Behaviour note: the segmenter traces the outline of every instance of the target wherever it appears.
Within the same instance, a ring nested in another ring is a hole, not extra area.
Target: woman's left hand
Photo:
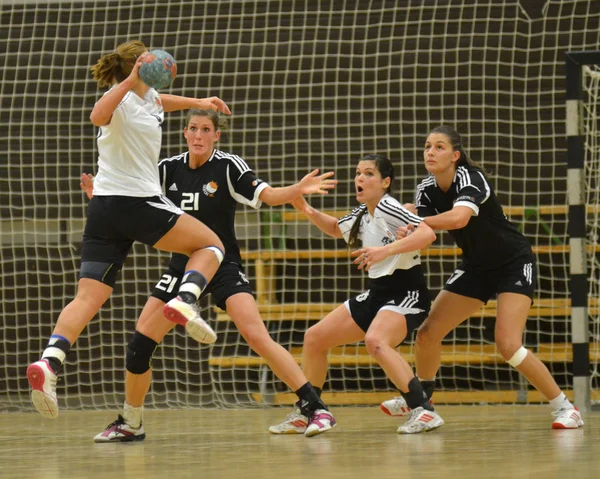
[[[90,174],[82,173],[81,176],[80,188],[86,193],[87,197],[91,200],[93,196],[93,181],[94,177]]]
[[[358,269],[364,269],[368,272],[372,265],[383,260],[388,257],[385,247],[364,247],[362,248],[351,252],[351,256],[356,258],[353,263],[358,264]]]
[[[302,178],[299,183],[302,195],[317,194],[328,194],[328,190],[335,188],[339,180],[331,179],[335,172],[329,172],[319,175],[319,169],[316,169]]]
[[[207,98],[195,99],[192,107],[203,110],[213,110],[227,115],[231,115],[231,111],[225,102],[219,98],[215,96]]]

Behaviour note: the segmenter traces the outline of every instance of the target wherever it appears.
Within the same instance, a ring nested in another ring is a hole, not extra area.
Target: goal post
[[[595,283],[588,273],[594,271],[597,261],[595,252],[588,253],[588,246],[597,246],[598,238],[593,230],[589,233],[587,207],[598,206],[597,175],[600,168],[600,154],[598,147],[600,140],[600,111],[597,104],[600,100],[599,79],[600,51],[566,52],[565,70],[566,74],[566,115],[569,223],[571,320],[573,351],[573,385],[575,404],[582,410],[589,410],[591,403],[590,346],[590,328],[593,324],[588,313],[588,294],[595,292],[590,290],[590,283]],[[598,213],[592,213],[596,218]]]

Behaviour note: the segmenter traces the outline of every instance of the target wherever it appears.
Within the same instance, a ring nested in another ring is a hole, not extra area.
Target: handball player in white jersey
[[[41,359],[28,366],[27,374],[32,390],[32,403],[45,418],[56,418],[59,412],[56,391],[57,376],[70,349],[89,322],[112,293],[119,272],[135,240],[165,251],[181,253],[189,257],[185,275],[176,297],[165,306],[165,313],[169,319],[185,326],[190,335],[200,341],[210,343],[216,340],[214,332],[199,316],[194,304],[219,267],[224,255],[224,247],[216,234],[195,218],[185,213],[162,194],[157,166],[161,148],[163,113],[195,107],[231,113],[225,103],[218,98],[198,99],[162,94],[144,84],[139,77],[138,70],[147,49],[141,41],[130,41],[118,46],[115,52],[102,56],[91,70],[94,78],[100,87],[111,87],[95,105],[90,116],[91,122],[98,127],[98,172],[94,188],[94,198],[90,201],[82,245],[80,276],[76,296],[61,312]]]
[[[302,197],[293,203],[294,207],[305,214],[310,221],[325,233],[335,238],[344,238],[350,247],[355,249],[356,263],[369,274],[368,290],[339,306],[318,323],[307,330],[304,338],[302,368],[307,378],[314,386],[322,390],[327,374],[327,354],[331,348],[364,340],[368,352],[378,362],[412,409],[429,418],[427,430],[436,429],[443,424],[424,392],[411,367],[395,348],[407,338],[425,319],[430,307],[430,298],[421,264],[420,250],[429,246],[437,238],[432,229],[417,216],[405,208],[388,193],[394,177],[392,162],[382,155],[365,155],[358,163],[355,179],[356,197],[361,204],[348,215],[338,219],[312,208]],[[302,433],[306,419],[297,406],[281,423],[270,428],[273,434]],[[409,224],[416,226],[414,233],[399,241],[395,241],[396,230]],[[397,433],[412,433],[410,429],[400,426]]]
[[[215,231],[226,248],[225,259],[202,295],[212,294],[217,306],[226,311],[250,347],[267,362],[275,374],[296,393],[308,419],[304,426],[307,437],[327,431],[335,422],[333,417],[290,353],[271,338],[262,320],[249,282],[246,278],[235,230],[235,216],[238,203],[259,209],[263,202],[269,205],[280,205],[291,201],[303,194],[325,194],[338,182],[330,178],[333,172],[317,176],[318,169],[307,175],[297,184],[275,188],[258,178],[243,159],[236,155],[214,148],[225,125],[224,119],[213,111],[191,109],[188,113],[184,133],[188,148],[186,152],[159,162],[158,171],[164,192],[171,201]],[[126,398],[122,414],[101,433],[93,438],[100,443],[142,441],[146,435],[143,426],[143,404],[151,383],[151,365],[152,355],[164,337],[175,325],[163,315],[163,306],[174,298],[185,271],[187,257],[181,254],[173,254],[169,265],[156,285],[137,322],[136,330],[127,347],[126,360]],[[83,174],[82,187],[91,198],[92,194],[91,176]]]
[[[418,331],[415,346],[415,359],[417,374],[429,398],[433,395],[436,374],[440,366],[441,346],[443,338],[461,323],[478,312],[489,299],[497,297],[497,313],[495,327],[495,341],[499,352],[505,360],[527,378],[531,384],[547,398],[553,410],[552,429],[575,429],[584,425],[581,415],[561,390],[544,363],[522,344],[522,337],[536,288],[536,271],[535,256],[527,239],[506,217],[498,200],[482,169],[470,159],[464,149],[460,135],[449,126],[440,126],[433,129],[428,136],[424,148],[424,164],[430,175],[422,181],[417,190],[416,205],[418,213],[433,230],[447,230],[462,252],[461,262],[433,303],[430,314]],[[397,397],[382,403],[382,409],[390,415],[402,415],[406,413],[404,397]],[[413,411],[409,420],[416,431],[426,430],[427,419]],[[400,230],[399,237],[407,232]]]

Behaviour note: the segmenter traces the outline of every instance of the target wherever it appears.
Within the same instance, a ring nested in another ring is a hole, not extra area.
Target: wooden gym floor
[[[241,479],[368,478],[494,478],[579,479],[600,477],[600,411],[584,415],[585,427],[578,430],[552,430],[550,410],[548,406],[438,406],[437,410],[447,422],[443,427],[430,433],[408,436],[396,434],[396,428],[405,418],[389,418],[374,407],[332,407],[339,426],[313,439],[298,435],[275,436],[268,433],[268,426],[283,419],[289,408],[274,408],[243,410],[147,410],[145,416],[146,440],[139,443],[117,444],[95,444],[91,438],[117,417],[113,411],[63,411],[57,420],[45,420],[36,413],[0,413],[0,477],[13,479],[128,478],[237,478]]]

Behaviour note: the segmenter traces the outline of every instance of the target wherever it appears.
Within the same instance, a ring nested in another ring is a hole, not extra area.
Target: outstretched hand
[[[318,193],[325,195],[338,184],[338,180],[330,179],[334,174],[334,172],[328,172],[318,176],[319,169],[315,169],[300,180],[299,185],[301,190],[301,194],[305,195]]]
[[[364,247],[362,248],[351,252],[351,256],[357,258],[354,260],[354,264],[358,264],[358,270],[365,268],[365,271],[369,271],[373,264],[379,262],[383,260],[389,256],[386,251],[385,247]]]
[[[196,105],[193,107],[203,110],[212,110],[217,111],[223,113],[227,115],[231,115],[231,111],[225,102],[218,97],[214,96],[215,97],[204,98],[196,100]]]
[[[93,175],[84,173],[81,174],[81,179],[80,186],[82,190],[86,193],[87,197],[91,200],[93,196]]]

